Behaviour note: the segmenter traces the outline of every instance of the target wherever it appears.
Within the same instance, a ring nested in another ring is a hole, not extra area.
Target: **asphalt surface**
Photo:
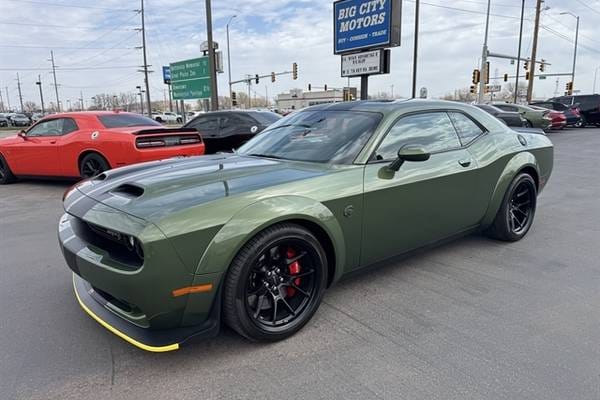
[[[315,318],[300,333],[287,341],[266,345],[251,344],[227,329],[218,337],[171,353],[153,354],[138,350],[105,330],[80,309],[72,292],[71,277],[57,246],[56,224],[62,212],[60,197],[69,183],[27,181],[0,188],[0,399],[380,399],[599,399],[600,391],[600,129],[576,129],[550,135],[556,146],[555,173],[539,200],[536,222],[526,239],[510,245],[474,235],[346,280],[329,289]]]

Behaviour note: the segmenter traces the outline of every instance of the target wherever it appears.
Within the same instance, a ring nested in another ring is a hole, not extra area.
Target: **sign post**
[[[368,100],[368,75],[389,73],[389,53],[381,50],[391,47],[400,46],[401,18],[401,0],[336,0],[334,4],[334,54],[342,56],[342,77],[361,76],[361,100]]]
[[[163,77],[163,81],[168,87],[167,86],[169,97],[169,112],[173,112],[172,100],[171,83],[171,76],[170,67],[168,66],[164,66],[162,67]]]
[[[211,98],[212,93],[211,88],[211,82],[209,62],[209,57],[202,57],[183,61],[170,64],[171,83],[173,99],[178,100]]]

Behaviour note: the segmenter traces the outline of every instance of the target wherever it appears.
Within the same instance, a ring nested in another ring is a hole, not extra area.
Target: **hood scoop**
[[[121,196],[129,198],[136,198],[141,197],[144,193],[144,188],[136,185],[130,184],[122,184],[111,190],[110,189],[110,193]]]

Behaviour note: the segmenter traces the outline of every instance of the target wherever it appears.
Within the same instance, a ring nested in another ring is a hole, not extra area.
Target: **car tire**
[[[223,316],[226,324],[241,335],[252,341],[276,341],[288,338],[301,329],[312,317],[320,305],[327,283],[327,255],[313,233],[298,225],[289,223],[281,223],[268,228],[259,233],[243,246],[234,259],[225,278],[223,294]]]
[[[533,128],[533,124],[530,122],[532,121],[526,120],[524,124],[524,127],[527,128]]]
[[[515,177],[509,186],[505,194],[499,210],[490,228],[488,229],[487,234],[496,239],[506,241],[517,241],[522,239],[528,232],[532,225],[535,214],[537,201],[537,186],[530,174],[522,173]]]
[[[105,171],[111,169],[109,164],[104,157],[97,153],[88,153],[81,161],[79,167],[80,175],[82,179],[90,178],[96,176]]]
[[[156,120],[156,121],[160,123],[164,122],[163,121],[162,118],[158,117],[154,119]]]
[[[574,126],[578,128],[584,128],[587,126],[587,122],[585,117],[583,116],[585,115],[581,115],[579,120]]]
[[[0,155],[0,185],[13,183],[16,179],[11,170],[8,164],[2,155]]]
[[[182,123],[182,121],[183,123],[182,118],[177,118],[176,121],[178,123]]]

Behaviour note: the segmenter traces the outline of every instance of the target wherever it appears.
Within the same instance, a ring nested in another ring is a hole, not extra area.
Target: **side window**
[[[430,113],[417,114],[401,118],[390,130],[380,145],[376,153],[376,160],[391,160],[396,158],[398,150],[405,145],[414,145],[423,147],[427,152],[436,152],[459,148],[461,145],[451,120],[445,112],[432,112]]]
[[[218,118],[202,118],[195,122],[193,126],[196,129],[201,132],[204,131],[216,131],[218,128]]]
[[[471,119],[465,115],[461,113],[455,112],[450,112],[449,114],[455,127],[461,141],[462,145],[466,145],[471,142],[476,138],[485,132]]]
[[[63,119],[54,119],[52,120],[44,121],[38,124],[33,127],[27,132],[27,136],[32,137],[57,136],[59,136],[63,133],[62,129],[63,123]]]
[[[518,112],[518,108],[513,106],[501,104],[499,104],[495,106],[505,111],[516,112]]]
[[[67,134],[75,131],[78,130],[78,127],[74,120],[70,118],[65,118],[64,120],[63,118],[62,134]]]

